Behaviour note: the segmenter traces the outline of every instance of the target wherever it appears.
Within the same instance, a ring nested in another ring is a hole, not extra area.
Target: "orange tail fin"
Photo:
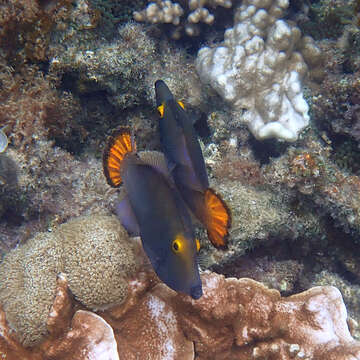
[[[129,127],[120,127],[115,129],[109,137],[106,144],[103,155],[103,168],[104,174],[109,185],[113,187],[118,187],[122,184],[121,173],[121,166],[126,154],[136,151],[136,146],[133,140],[131,132]]]
[[[208,237],[211,242],[216,248],[225,249],[227,248],[227,240],[229,233],[229,229],[231,226],[231,216],[230,211],[226,204],[219,195],[218,195],[209,187],[205,192],[206,218],[206,225]]]

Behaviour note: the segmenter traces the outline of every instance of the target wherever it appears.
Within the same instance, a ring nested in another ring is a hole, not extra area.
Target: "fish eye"
[[[175,253],[177,253],[181,251],[182,247],[182,243],[179,241],[181,240],[175,239],[172,244],[172,248]]]

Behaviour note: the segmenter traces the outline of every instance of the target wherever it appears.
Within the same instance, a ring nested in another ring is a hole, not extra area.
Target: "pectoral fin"
[[[125,195],[121,201],[117,204],[116,209],[116,214],[120,221],[124,227],[128,232],[130,236],[138,236],[140,235],[140,231],[139,226],[137,220],[133,211],[127,195]]]

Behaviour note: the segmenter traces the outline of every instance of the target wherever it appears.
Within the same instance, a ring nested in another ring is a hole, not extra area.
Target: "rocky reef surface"
[[[43,1],[7,0],[0,7],[0,127],[10,143],[0,154],[0,299],[1,309],[0,354],[10,359],[78,359],[74,349],[96,359],[145,359],[150,352],[155,360],[163,358],[184,359],[245,359],[254,358],[359,359],[360,319],[360,29],[360,7],[356,0],[312,0],[307,2],[279,0],[208,1],[156,1],[156,8],[143,0],[118,2],[110,0]],[[201,264],[205,291],[202,299],[197,303],[166,289],[144,263],[143,255],[113,215],[119,191],[109,189],[102,173],[101,159],[105,136],[117,125],[131,125],[140,150],[161,150],[154,96],[154,82],[161,77],[178,98],[184,102],[200,138],[211,186],[223,195],[233,215],[228,251],[212,249],[202,228],[196,230],[201,243]],[[145,333],[139,353],[134,352],[134,334]],[[147,315],[143,320],[136,318],[137,311]],[[229,309],[223,309],[222,301],[227,301]],[[171,334],[167,343],[164,334]]]

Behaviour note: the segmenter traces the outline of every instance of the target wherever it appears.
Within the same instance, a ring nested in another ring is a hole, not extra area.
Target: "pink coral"
[[[196,301],[187,296],[176,293],[157,281],[152,273],[140,273],[137,280],[130,282],[130,290],[127,302],[97,315],[87,311],[77,311],[70,324],[69,317],[69,306],[61,307],[62,300],[68,305],[69,294],[64,288],[64,280],[57,280],[60,288],[52,310],[52,325],[59,324],[60,333],[52,331],[48,339],[30,351],[23,348],[10,336],[2,318],[2,330],[0,334],[0,351],[11,360],[14,353],[27,360],[26,354],[33,354],[33,359],[50,358],[55,360],[68,359],[117,359],[117,353],[120,359],[174,359],[221,360],[226,359],[246,360],[253,359],[288,360],[296,358],[324,360],[352,360],[360,358],[360,344],[352,338],[346,323],[347,313],[339,291],[333,287],[316,287],[302,293],[283,299],[277,290],[272,290],[250,279],[223,278],[223,276],[208,272],[202,275],[204,296]],[[114,347],[116,339],[117,351]]]
[[[51,347],[46,351],[46,358],[57,359],[55,360],[66,359],[90,359],[119,360],[118,352],[113,330],[107,322],[101,317],[89,311],[78,310],[75,314],[71,322],[71,327],[67,333],[52,343]]]
[[[268,290],[261,284],[249,279],[224,278],[215,274],[209,274],[203,275],[203,283],[205,296],[197,302],[186,299],[181,300],[182,304],[186,304],[182,311],[185,315],[182,319],[184,331],[188,338],[195,341],[195,347],[199,359],[263,359],[291,359],[297,354],[309,359],[326,360],[335,353],[342,354],[333,359],[352,359],[351,355],[360,357],[360,344],[353,341],[346,324],[346,310],[339,291],[333,287],[316,287],[300,294],[285,298],[281,298],[277,290]],[[227,341],[221,342],[222,349],[218,343],[221,336]]]

